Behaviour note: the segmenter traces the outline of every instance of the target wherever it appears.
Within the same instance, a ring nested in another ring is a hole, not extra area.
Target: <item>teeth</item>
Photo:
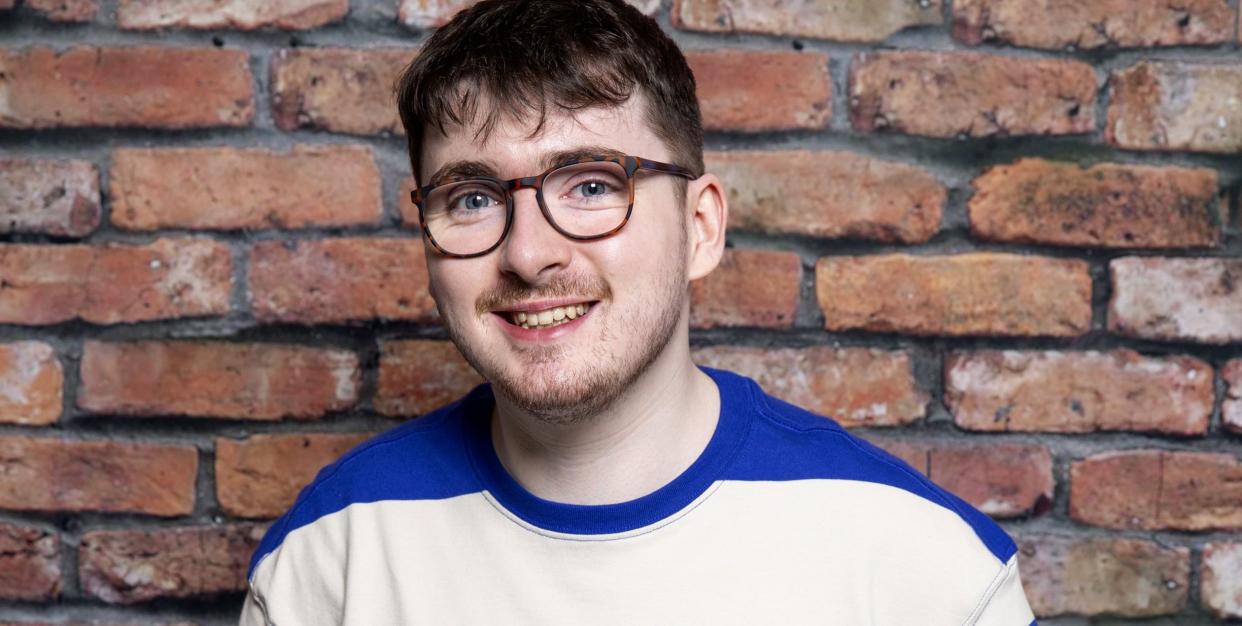
[[[585,304],[563,306],[537,312],[518,312],[513,315],[514,324],[526,329],[556,326],[575,319],[585,314],[590,306]]]

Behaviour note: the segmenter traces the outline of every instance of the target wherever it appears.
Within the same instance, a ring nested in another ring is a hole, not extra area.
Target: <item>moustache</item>
[[[573,297],[585,300],[601,300],[611,297],[611,289],[607,283],[597,277],[558,275],[547,283],[536,285],[532,285],[511,276],[505,276],[493,287],[482,294],[477,301],[476,310],[479,315],[514,306],[522,302],[539,299],[555,299]]]

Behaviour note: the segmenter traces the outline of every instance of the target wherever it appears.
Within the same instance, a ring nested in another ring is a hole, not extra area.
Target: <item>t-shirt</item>
[[[704,368],[720,390],[721,408],[717,427],[705,449],[689,468],[657,491],[625,503],[577,506],[540,499],[522,487],[504,469],[491,444],[489,423],[494,401],[489,385],[480,385],[458,401],[365,442],[323,470],[266,534],[252,560],[242,624],[310,625],[459,624],[654,624],[1027,625],[1035,623],[1020,583],[1014,542],[990,519],[894,457],[851,434],[832,421],[766,395],[754,381],[729,372]]]

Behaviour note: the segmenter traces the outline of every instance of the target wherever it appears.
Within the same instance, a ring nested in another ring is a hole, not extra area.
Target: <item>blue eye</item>
[[[606,194],[609,190],[607,184],[595,181],[580,183],[579,188],[580,192],[583,197],[593,197]]]
[[[489,208],[499,203],[498,200],[484,193],[478,192],[469,192],[461,195],[454,199],[452,205],[453,209],[472,211],[480,210]]]

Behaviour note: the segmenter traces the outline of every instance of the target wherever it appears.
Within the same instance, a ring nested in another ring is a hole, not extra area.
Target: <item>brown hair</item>
[[[407,137],[412,172],[418,177],[424,133],[428,127],[444,132],[447,126],[471,124],[482,114],[479,135],[486,137],[502,115],[535,119],[534,135],[543,129],[549,104],[569,112],[593,106],[621,106],[638,89],[647,99],[645,117],[657,136],[666,143],[676,163],[698,175],[702,173],[702,129],[693,76],[680,50],[653,20],[621,0],[486,0],[462,11],[429,39],[416,59],[406,68],[396,83],[397,106]],[[479,101],[485,95],[489,110],[479,111]]]

